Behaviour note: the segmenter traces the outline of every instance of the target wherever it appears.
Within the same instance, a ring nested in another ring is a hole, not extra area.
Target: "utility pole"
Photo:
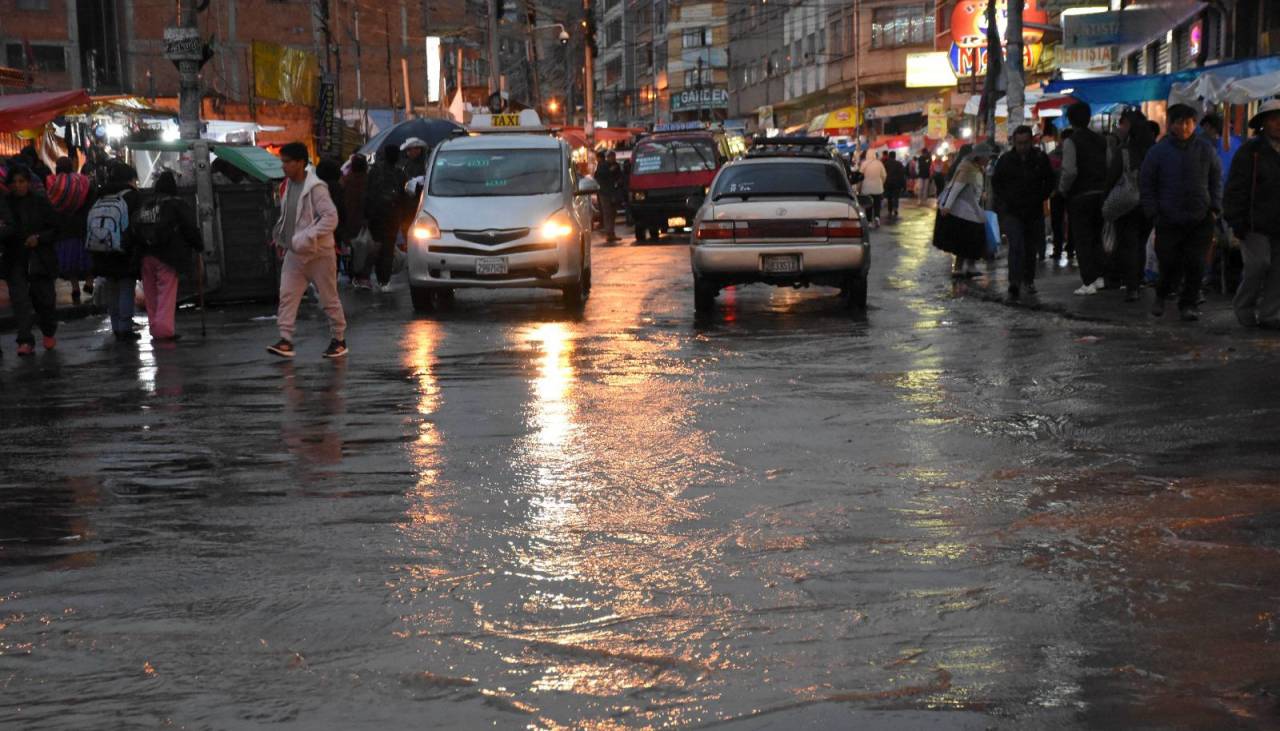
[[[365,105],[362,77],[361,58],[362,52],[361,48],[360,29],[360,12],[357,6],[353,10],[353,19],[354,31],[353,38],[355,49],[355,65],[356,85],[357,103],[363,108]]]
[[[594,77],[592,44],[595,38],[588,38],[584,48],[585,77],[584,81],[585,113],[584,136],[589,148],[594,148]],[[589,14],[595,13],[591,0],[583,0],[584,10]],[[588,23],[594,29],[594,18],[589,18]]]
[[[999,81],[1003,66],[1002,61],[1002,46],[997,23],[997,3],[991,0],[986,7],[986,46],[988,63],[985,76],[981,110],[987,138],[994,143],[996,133],[995,123]]]
[[[499,53],[497,8],[495,0],[487,0],[488,12],[489,90],[491,96],[501,91],[500,82],[501,61]]]
[[[392,70],[392,56],[391,37],[389,29],[389,16],[387,10],[383,9],[384,21],[384,33],[386,45],[386,67],[387,89],[387,105],[392,111],[393,120],[395,106],[394,99]]]
[[[539,76],[537,46],[536,40],[534,36],[535,16],[535,8],[533,0],[524,0],[527,34],[527,56],[529,65],[528,74],[530,85],[532,108],[541,109],[542,99]]]
[[[197,140],[200,135],[201,96],[199,84],[199,71],[204,51],[197,24],[197,0],[180,0],[177,25],[165,29],[165,56],[177,66],[179,74],[179,126],[181,138],[185,140]]]
[[[1007,88],[1007,125],[1008,139],[1012,141],[1014,129],[1023,123],[1025,100],[1023,21],[1022,17],[1026,0],[1009,0],[1008,5],[1009,15],[1007,29],[1008,45]]]
[[[853,13],[854,31],[853,35],[854,47],[855,76],[854,82],[856,118],[855,123],[855,151],[860,150],[865,112],[860,88],[861,66],[861,38],[860,5],[859,0],[854,0],[854,9]]]

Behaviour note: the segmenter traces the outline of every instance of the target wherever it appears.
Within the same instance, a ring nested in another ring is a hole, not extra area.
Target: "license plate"
[[[682,228],[687,226],[687,220],[683,217],[672,217],[667,220],[667,224],[669,228]]]
[[[504,257],[492,257],[490,258],[480,258],[476,260],[475,271],[477,275],[504,275],[508,273],[508,260]]]
[[[783,274],[798,273],[800,270],[800,257],[797,255],[764,255],[762,264],[764,273],[775,274]]]

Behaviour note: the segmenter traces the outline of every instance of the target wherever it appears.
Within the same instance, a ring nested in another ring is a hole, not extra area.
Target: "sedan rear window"
[[[818,162],[813,163],[790,162],[783,164],[746,164],[724,169],[716,182],[712,200],[726,197],[832,195],[851,196],[845,174],[835,165]]]
[[[431,174],[429,195],[447,197],[478,196],[525,196],[561,192],[564,167],[560,150],[527,149],[523,150],[470,150],[442,151],[437,154]]]

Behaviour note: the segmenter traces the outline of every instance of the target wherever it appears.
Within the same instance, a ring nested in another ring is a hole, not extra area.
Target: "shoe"
[[[18,345],[16,352],[20,356],[30,356],[34,355],[34,345],[30,343],[22,343]]]
[[[133,331],[118,331],[113,333],[113,334],[117,341],[126,342],[134,342],[141,339],[141,334]]]
[[[344,340],[339,340],[333,339],[323,354],[323,358],[334,359],[346,356],[349,352]]]
[[[951,272],[951,277],[954,279],[964,278],[964,262],[958,258],[953,261],[953,266]]]
[[[284,358],[293,358],[295,354],[295,350],[293,344],[289,341],[282,338],[275,344],[267,348],[267,351],[277,356]]]
[[[53,350],[56,346],[56,339],[52,336],[43,336],[42,343],[43,347],[45,351]]]
[[[358,290],[371,290],[372,286],[368,278],[357,278],[353,284],[354,288]]]
[[[1126,288],[1124,299],[1124,301],[1128,303],[1137,302],[1140,298],[1139,292],[1137,288]]]
[[[1157,317],[1163,317],[1165,306],[1165,298],[1157,292],[1152,307],[1150,311],[1152,316]]]
[[[1104,290],[1108,288],[1106,281],[1101,276],[1092,282],[1091,285],[1096,291],[1100,291]]]
[[[1185,322],[1192,322],[1200,320],[1200,313],[1193,307],[1182,307],[1180,310],[1180,319]]]
[[[1083,285],[1074,291],[1073,294],[1079,296],[1084,296],[1095,295],[1098,290],[1093,284],[1089,284],[1087,285]]]
[[[1030,282],[1025,285],[1025,291],[1027,295],[1033,296],[1037,295],[1038,291],[1036,285]]]
[[[1020,297],[1020,292],[1019,287],[1015,285],[1008,286],[1006,302],[1015,303],[1019,301]]]

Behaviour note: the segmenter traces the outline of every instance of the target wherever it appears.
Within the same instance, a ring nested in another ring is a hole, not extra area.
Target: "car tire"
[[[865,311],[867,306],[868,280],[866,271],[863,270],[849,274],[842,289],[842,294],[846,307],[852,310]]]
[[[435,298],[432,289],[427,287],[419,287],[410,285],[410,292],[411,300],[414,311],[421,313],[429,313],[435,311]]]
[[[719,292],[719,288],[713,283],[707,281],[703,278],[696,275],[694,277],[694,296],[695,312],[700,313],[704,313],[708,312],[714,308],[716,298]]]

